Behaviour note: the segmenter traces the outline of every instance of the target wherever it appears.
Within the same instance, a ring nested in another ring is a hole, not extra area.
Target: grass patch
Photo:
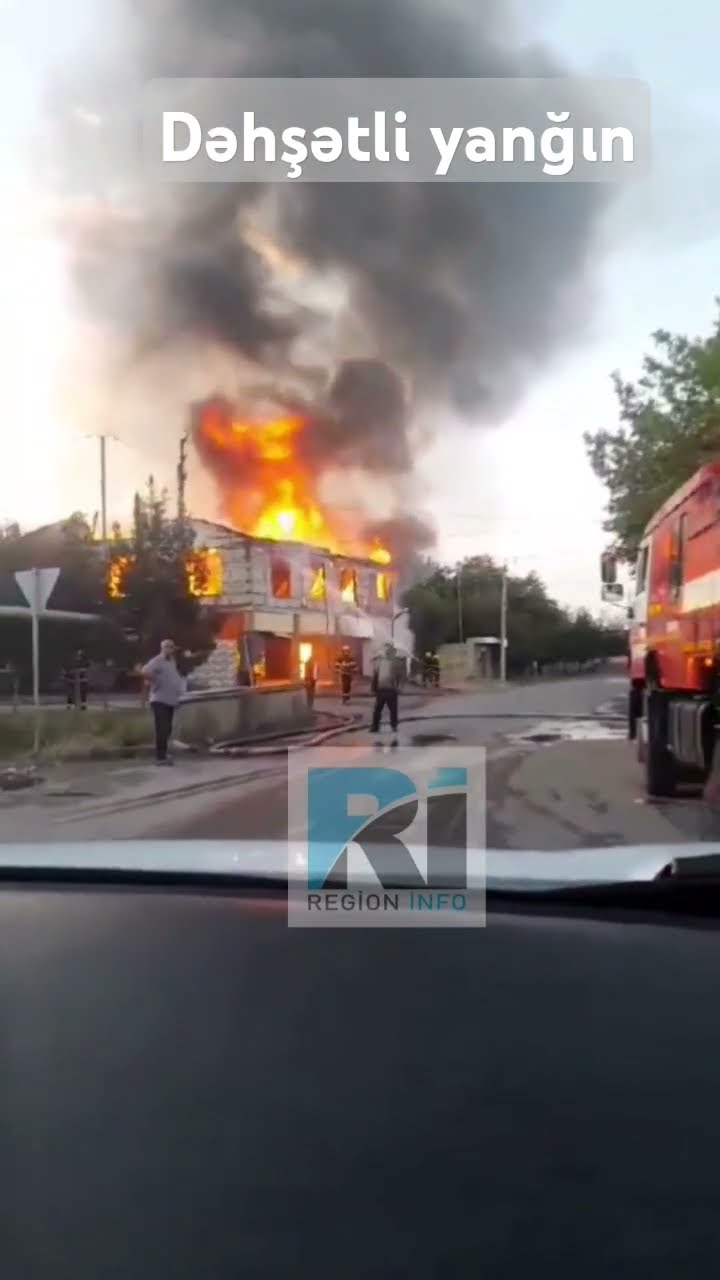
[[[138,749],[149,745],[154,738],[148,713],[137,708],[109,710],[89,708],[85,711],[63,709],[41,711],[39,742],[42,759],[50,763],[110,758],[125,754],[134,755]],[[34,713],[30,710],[0,712],[0,760],[8,761],[28,759],[32,754],[34,742]]]

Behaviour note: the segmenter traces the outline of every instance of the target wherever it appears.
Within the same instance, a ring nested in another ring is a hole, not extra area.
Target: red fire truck
[[[672,795],[679,781],[705,781],[720,768],[720,748],[714,761],[716,734],[720,729],[720,461],[706,464],[666,502],[647,525],[639,548],[630,618],[629,645],[630,681],[628,700],[628,737],[638,742],[638,759],[644,764],[647,794],[658,797]],[[621,594],[614,557],[608,553],[602,560],[603,598],[617,600]]]

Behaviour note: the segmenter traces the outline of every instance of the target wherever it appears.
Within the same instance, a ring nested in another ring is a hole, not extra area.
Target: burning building
[[[313,656],[321,679],[330,678],[340,644],[350,645],[359,669],[368,674],[371,656],[381,642],[393,635],[399,648],[412,652],[412,636],[407,629],[405,615],[397,619],[397,576],[392,567],[368,558],[347,556],[302,542],[255,537],[219,524],[198,520],[192,522],[198,546],[209,547],[213,558],[222,564],[222,581],[212,601],[224,618],[216,650],[204,668],[196,673],[196,678],[216,686],[227,686],[240,677],[245,683],[301,677],[306,660]]]
[[[211,683],[226,684],[235,679],[238,668],[248,682],[299,677],[308,658],[313,657],[321,679],[330,677],[340,644],[349,644],[360,671],[367,672],[377,646],[392,635],[400,648],[413,651],[404,613],[398,618],[398,565],[384,536],[393,524],[374,525],[354,512],[324,503],[320,494],[323,473],[343,455],[342,431],[337,416],[291,404],[274,416],[242,415],[226,400],[215,399],[194,407],[191,437],[200,460],[214,475],[228,524],[193,521],[197,546],[207,547],[216,567],[213,601],[224,617],[219,643],[204,674]]]

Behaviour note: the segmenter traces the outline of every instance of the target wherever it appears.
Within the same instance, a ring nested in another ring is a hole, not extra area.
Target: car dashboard
[[[541,1261],[561,1276],[611,1276],[622,1265],[647,1275],[712,1274],[720,1245],[717,1193],[720,934],[708,923],[615,918],[610,914],[490,906],[485,929],[287,929],[283,894],[191,887],[34,883],[0,887],[0,1232],[4,1275],[11,1280],[125,1280],[285,1276],[343,1277],[528,1276]]]

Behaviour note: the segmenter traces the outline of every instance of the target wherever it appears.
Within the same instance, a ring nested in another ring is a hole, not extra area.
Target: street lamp
[[[394,636],[395,623],[401,616],[409,614],[409,608],[404,608],[392,615],[391,626],[391,640]]]

